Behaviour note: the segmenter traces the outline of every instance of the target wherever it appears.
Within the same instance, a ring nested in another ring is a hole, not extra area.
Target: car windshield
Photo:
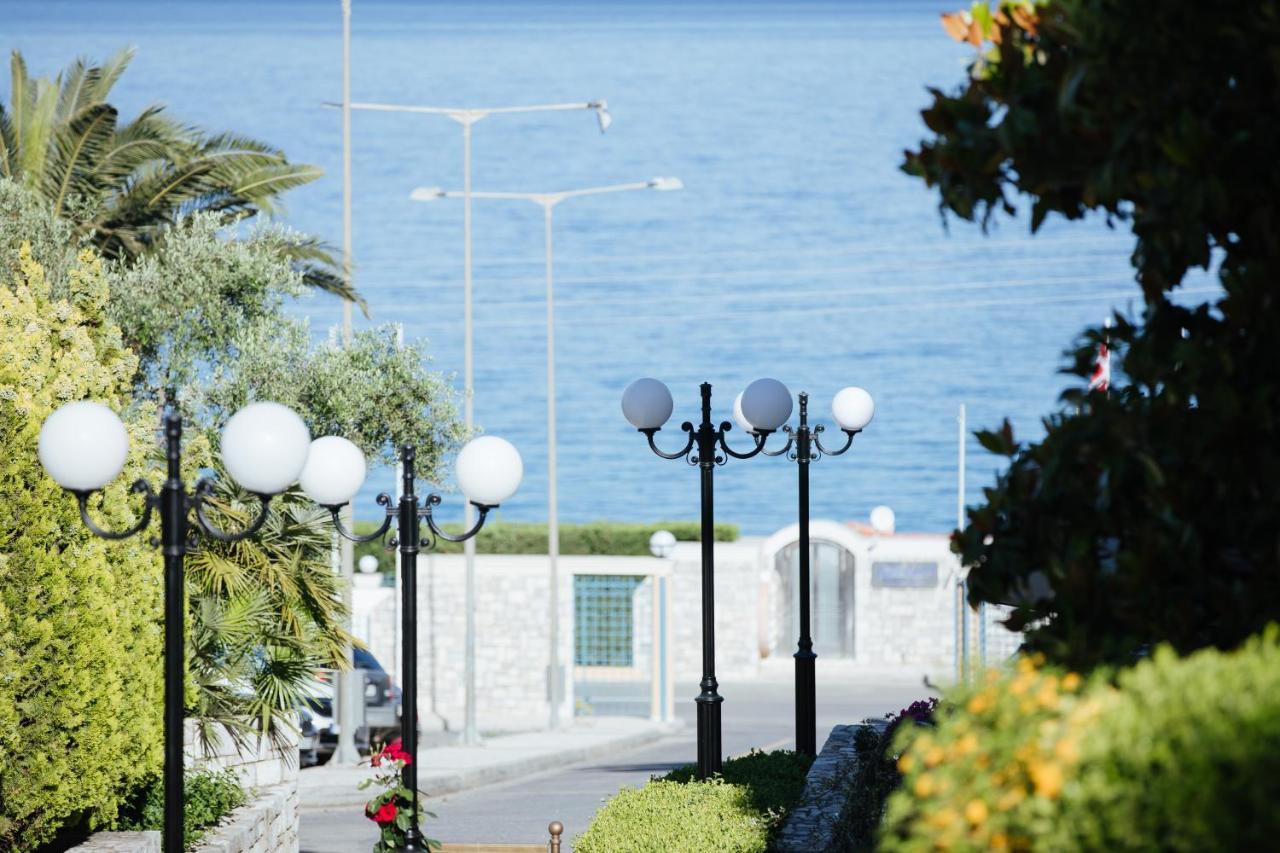
[[[355,668],[383,672],[384,668],[371,653],[366,650],[357,648],[353,648],[353,664]]]

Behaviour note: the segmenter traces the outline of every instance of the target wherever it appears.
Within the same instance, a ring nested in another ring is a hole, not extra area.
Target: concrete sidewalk
[[[419,749],[418,786],[428,796],[438,796],[597,759],[652,743],[682,729],[682,723],[660,723],[638,718],[618,717],[576,718],[572,724],[554,732],[543,731],[486,738],[479,747],[445,746]],[[370,798],[370,791],[358,789],[359,783],[373,774],[368,765],[353,767],[333,767],[327,765],[299,771],[299,806],[304,809],[363,804]]]

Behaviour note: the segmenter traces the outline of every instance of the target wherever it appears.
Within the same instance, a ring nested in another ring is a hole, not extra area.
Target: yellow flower
[[[996,804],[997,808],[1002,811],[1008,811],[1020,804],[1025,797],[1025,792],[1020,788],[1016,788],[1010,790],[1000,797]]]
[[[914,794],[918,797],[923,798],[929,797],[937,788],[935,781],[929,774],[925,773],[919,776],[916,780],[913,787]]]
[[[1021,695],[1029,690],[1035,680],[1034,676],[1029,673],[1022,673],[1015,678],[1010,685],[1009,692],[1013,695]]]
[[[1034,786],[1037,795],[1050,799],[1056,798],[1061,792],[1063,784],[1063,774],[1060,766],[1052,762],[1038,762],[1031,765],[1029,770]]]
[[[1048,709],[1056,709],[1059,703],[1059,699],[1056,690],[1052,684],[1045,684],[1037,694],[1037,699],[1041,707]]]
[[[1066,763],[1072,764],[1078,761],[1079,757],[1079,750],[1077,742],[1075,738],[1069,737],[1058,742],[1055,748],[1055,755],[1061,760]]]
[[[935,746],[928,749],[924,756],[924,762],[926,766],[931,768],[940,764],[946,756],[941,747]]]
[[[969,713],[974,714],[980,714],[988,710],[991,706],[991,698],[988,691],[983,691],[970,699],[966,706]]]
[[[1062,689],[1068,692],[1073,692],[1079,688],[1082,680],[1080,675],[1074,672],[1071,672],[1062,678]]]
[[[991,835],[990,842],[992,850],[1003,851],[1009,849],[1009,840],[1007,835],[1002,832],[996,832]]]
[[[977,799],[973,799],[966,805],[964,814],[967,820],[975,826],[979,825],[985,822],[989,815],[989,810],[985,803]]]
[[[976,751],[980,745],[977,736],[972,733],[966,734],[958,740],[955,747],[956,753],[960,756],[966,756]]]
[[[903,753],[899,758],[897,764],[899,772],[904,774],[909,773],[914,764],[914,758],[908,753]]]
[[[1016,666],[1017,672],[1021,674],[1029,674],[1033,672],[1036,667],[1031,658],[1024,656],[1019,656]]]

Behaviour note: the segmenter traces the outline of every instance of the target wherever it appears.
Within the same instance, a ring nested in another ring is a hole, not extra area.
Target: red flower
[[[393,760],[400,761],[407,765],[411,763],[411,758],[409,754],[404,751],[401,738],[397,738],[384,748],[383,753],[383,757]]]
[[[394,800],[385,803],[378,808],[376,812],[371,811],[372,806],[372,802],[366,805],[365,813],[368,818],[374,821],[381,826],[386,826],[394,821],[397,813],[397,808]]]

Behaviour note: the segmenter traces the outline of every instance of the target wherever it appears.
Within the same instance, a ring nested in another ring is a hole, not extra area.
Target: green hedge
[[[582,524],[561,524],[560,529],[560,553],[567,555],[584,555],[649,556],[648,538],[657,530],[669,530],[680,541],[700,541],[700,525],[696,522],[686,521],[639,523],[598,521]],[[547,524],[495,521],[488,524],[476,538],[478,554],[546,554],[548,549]],[[365,554],[373,554],[379,558],[381,571],[393,572],[394,556],[380,543],[375,542],[357,546],[356,559]],[[718,523],[715,527],[716,541],[732,542],[739,537],[739,528],[735,525]],[[440,553],[461,553],[462,544],[440,541],[434,551]],[[378,526],[372,522],[357,522],[357,531],[364,533],[372,532]],[[451,533],[461,532],[460,524],[443,525]]]
[[[761,853],[769,848],[771,837],[800,798],[811,759],[797,753],[782,750],[769,753],[756,752],[724,762],[721,775],[706,782],[697,781],[694,766],[681,767],[639,789],[624,788],[598,811],[585,833],[573,841],[577,853]]]
[[[0,467],[0,850],[21,853],[61,842],[114,819],[122,796],[160,768],[161,756],[161,560],[144,535],[115,543],[97,539],[81,523],[74,500],[48,477],[37,462],[37,438],[43,420],[63,402],[96,399],[120,411],[129,404],[128,384],[137,360],[121,346],[120,332],[102,316],[107,294],[101,263],[90,251],[66,263],[63,280],[52,281],[7,220],[0,218]],[[119,530],[133,521],[141,500],[127,491],[129,482],[145,473],[145,448],[154,445],[154,411],[128,419],[132,449],[124,471],[91,510],[102,525]],[[0,181],[0,212],[7,191]]]
[[[879,849],[909,853],[946,849],[957,851],[1016,850],[1194,851],[1274,849],[1280,830],[1280,635],[1274,626],[1236,652],[1204,650],[1182,658],[1164,646],[1150,658],[1109,678],[1099,671],[1087,680],[1021,660],[1014,675],[990,675],[980,686],[957,693],[956,711],[941,715],[937,729],[903,734],[897,742],[904,785],[890,798]]]

